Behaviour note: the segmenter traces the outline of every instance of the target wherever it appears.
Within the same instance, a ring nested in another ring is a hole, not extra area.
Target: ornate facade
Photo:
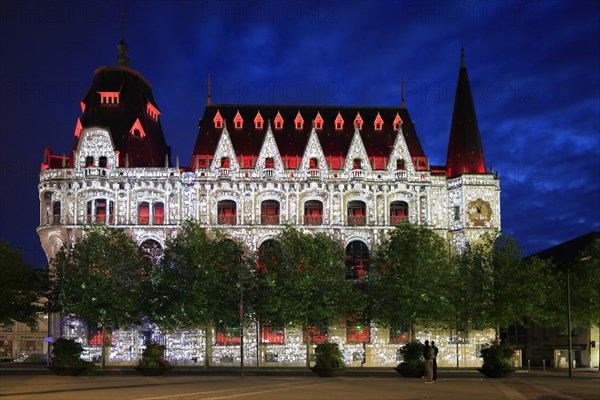
[[[74,145],[69,155],[55,156],[46,148],[39,183],[40,209],[39,237],[49,260],[62,245],[74,243],[86,225],[99,223],[125,229],[139,244],[152,248],[163,247],[167,238],[177,234],[183,221],[190,219],[209,229],[220,228],[254,250],[277,235],[286,223],[307,231],[323,231],[340,239],[346,247],[349,279],[362,279],[367,270],[370,252],[394,226],[404,220],[429,227],[446,238],[458,252],[470,241],[478,240],[482,234],[500,230],[500,180],[486,167],[466,67],[461,63],[446,166],[431,165],[421,145],[404,101],[397,107],[369,107],[212,104],[209,94],[189,166],[181,166],[176,156],[174,164],[160,124],[160,111],[152,95],[151,86],[140,73],[130,68],[124,41],[119,46],[118,65],[96,69],[92,87],[81,103],[82,115],[76,122]]]

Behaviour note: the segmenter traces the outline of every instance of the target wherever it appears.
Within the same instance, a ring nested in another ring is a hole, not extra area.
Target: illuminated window
[[[153,224],[156,225],[160,225],[164,224],[164,205],[162,202],[158,202],[153,204]]]
[[[355,128],[362,130],[363,125],[363,121],[362,117],[361,117],[359,112],[358,112],[353,123]]]
[[[396,225],[408,219],[408,204],[403,201],[395,201],[390,204],[390,225]]]
[[[218,224],[223,225],[236,225],[236,202],[228,200],[223,200],[218,202],[217,208],[218,216]]]
[[[274,168],[274,159],[271,157],[267,157],[265,160],[265,168],[269,168],[270,169]]]
[[[312,169],[318,169],[318,159],[316,158],[311,158],[309,161],[309,168]]]
[[[454,220],[456,221],[460,220],[461,213],[460,212],[460,206],[454,206]]]
[[[304,210],[304,225],[322,225],[323,207],[323,202],[316,200],[310,200],[305,203]]]
[[[400,322],[393,322],[390,326],[390,340],[389,338],[390,343],[407,343],[410,339],[410,326]]]
[[[223,127],[223,119],[219,111],[218,110],[213,120],[215,128],[218,129],[222,129]]]
[[[393,121],[393,128],[396,132],[398,130],[403,123],[403,122],[398,113],[397,113],[394,120]]]
[[[274,343],[283,344],[285,339],[285,331],[283,327],[279,326],[275,326],[268,324],[262,324],[261,329],[261,343]]]
[[[261,225],[278,225],[280,221],[280,209],[279,202],[274,200],[266,200],[261,203]]]
[[[303,119],[299,111],[294,121],[296,130],[300,130],[303,129],[304,120]]]
[[[234,118],[234,125],[235,129],[241,129],[243,126],[243,120],[238,110]]]
[[[381,117],[379,113],[378,113],[376,118],[374,122],[374,126],[375,130],[382,130],[383,123],[383,119]]]
[[[87,202],[87,223],[90,224],[114,224],[114,214],[113,210],[114,206],[114,202],[112,201],[107,202],[107,199],[96,199]]]
[[[323,127],[323,119],[320,114],[320,112],[318,112],[315,118],[314,122],[314,126],[316,130],[321,130]]]
[[[335,130],[341,130],[343,129],[344,121],[339,111],[334,122],[335,126]]]
[[[254,120],[255,128],[256,129],[263,129],[264,121],[259,111],[258,111]]]
[[[368,320],[347,320],[346,337],[347,343],[370,343],[370,324]]]
[[[221,168],[229,168],[230,166],[230,162],[229,157],[222,157],[221,160]]]
[[[366,225],[366,204],[362,201],[352,201],[348,203],[348,210],[347,208],[348,216],[348,225],[353,226],[361,226]]]
[[[216,344],[224,345],[229,344],[234,344],[239,345],[241,341],[240,338],[240,332],[239,327],[234,327],[226,326],[221,324],[215,328],[216,334]]]
[[[275,128],[276,129],[281,129],[283,128],[283,124],[284,122],[282,117],[279,111],[278,112],[274,120]]]
[[[138,207],[138,224],[141,225],[148,225],[149,223],[149,215],[150,211],[148,202],[141,202]]]
[[[368,247],[364,242],[355,240],[348,244],[345,251],[346,261],[346,280],[354,280],[363,281],[368,280],[369,262],[370,255]]]
[[[305,327],[303,331],[303,342],[306,343],[306,342],[319,343],[326,342],[328,338],[328,327],[327,323],[319,324],[314,323]]]

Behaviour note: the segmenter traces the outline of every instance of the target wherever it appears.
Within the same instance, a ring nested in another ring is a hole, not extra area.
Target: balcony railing
[[[404,215],[393,215],[395,216],[390,216],[390,224],[392,225],[396,225],[400,224],[404,221],[408,220],[408,216]]]
[[[261,215],[261,224],[264,225],[278,225],[280,220],[280,219],[279,215]]]
[[[320,176],[320,170],[318,169],[309,169],[307,172],[307,178],[310,179],[318,179]]]
[[[223,225],[236,225],[237,220],[236,215],[219,215],[218,218],[218,224]]]
[[[267,168],[263,169],[263,177],[268,178],[273,178],[275,174],[275,169],[273,168]]]
[[[353,226],[361,226],[366,225],[366,216],[348,216],[348,225]]]
[[[361,169],[353,169],[351,172],[352,179],[353,178],[362,178],[363,176],[363,170]]]
[[[230,169],[228,168],[220,168],[218,172],[218,176],[221,178],[226,179],[230,178]]]
[[[307,225],[322,225],[322,219],[323,219],[321,215],[315,216],[304,215],[304,224]]]
[[[397,170],[396,173],[396,179],[401,180],[407,179],[408,175],[407,171],[403,170]]]

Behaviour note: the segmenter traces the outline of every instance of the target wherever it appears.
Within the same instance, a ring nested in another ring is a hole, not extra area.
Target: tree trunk
[[[210,332],[208,324],[206,325],[205,326],[205,346],[204,365],[204,369],[208,369],[209,365],[210,352],[209,348],[211,340],[211,336],[209,332]]]
[[[106,339],[106,333],[105,324],[102,324],[102,337],[101,356],[101,367],[103,370],[106,366]]]

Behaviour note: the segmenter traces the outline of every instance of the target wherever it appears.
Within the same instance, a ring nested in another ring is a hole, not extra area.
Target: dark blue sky
[[[474,1],[458,2],[262,1],[148,1],[104,2],[4,0],[0,4],[0,180],[0,236],[23,248],[26,259],[38,267],[46,262],[35,230],[39,222],[38,175],[44,147],[49,145],[55,155],[70,152],[76,120],[81,113],[79,102],[92,83],[94,69],[104,65],[114,65],[121,33],[119,8],[126,10],[126,36],[132,65],[153,84],[154,96],[162,112],[161,120],[167,141],[184,165],[189,162],[206,98],[206,76],[211,71],[213,103],[262,103],[393,106],[401,103],[401,78],[406,80],[406,103],[425,151],[433,164],[445,164],[461,44],[465,46],[465,58],[473,91],[486,160],[501,175],[503,231],[514,235],[528,254],[600,228],[600,1]]]

